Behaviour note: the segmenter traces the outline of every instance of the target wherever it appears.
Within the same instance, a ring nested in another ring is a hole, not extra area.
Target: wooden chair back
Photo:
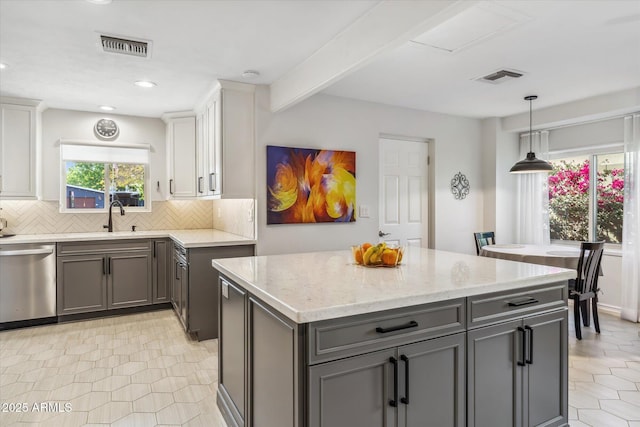
[[[575,286],[575,292],[582,294],[589,293],[597,293],[598,289],[598,279],[604,248],[604,242],[581,242],[581,253],[577,267],[577,274]]]

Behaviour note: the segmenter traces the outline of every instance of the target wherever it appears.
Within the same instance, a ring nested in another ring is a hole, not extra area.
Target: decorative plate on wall
[[[451,191],[454,196],[456,200],[461,200],[465,198],[469,194],[470,190],[470,185],[468,180],[466,176],[460,172],[458,172],[451,181]]]

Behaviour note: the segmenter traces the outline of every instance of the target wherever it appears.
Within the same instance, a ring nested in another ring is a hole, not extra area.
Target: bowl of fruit
[[[372,245],[371,243],[365,243],[361,245],[352,246],[352,252],[354,261],[357,265],[361,265],[367,267],[395,267],[401,263],[404,253],[404,248],[382,242],[376,245]]]

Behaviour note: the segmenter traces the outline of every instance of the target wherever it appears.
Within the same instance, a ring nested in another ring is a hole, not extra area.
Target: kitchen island
[[[230,426],[284,426],[335,427],[435,425],[440,426],[521,426],[538,425],[559,426],[567,424],[567,280],[575,275],[571,270],[410,247],[398,268],[369,268],[353,265],[349,251],[323,252],[212,260],[212,265],[220,272],[219,295],[219,370],[218,405]]]

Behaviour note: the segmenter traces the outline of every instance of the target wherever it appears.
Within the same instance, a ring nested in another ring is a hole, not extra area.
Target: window
[[[622,243],[622,234],[624,179],[624,154],[620,152],[577,155],[550,160],[554,168],[549,177],[549,212],[551,239],[579,241],[597,240],[617,244]]]
[[[86,144],[61,144],[62,173],[61,198],[61,212],[88,212],[107,209],[112,201],[117,200],[127,207],[137,210],[150,211],[150,204],[145,195],[148,178],[148,149],[126,146],[111,146]]]

